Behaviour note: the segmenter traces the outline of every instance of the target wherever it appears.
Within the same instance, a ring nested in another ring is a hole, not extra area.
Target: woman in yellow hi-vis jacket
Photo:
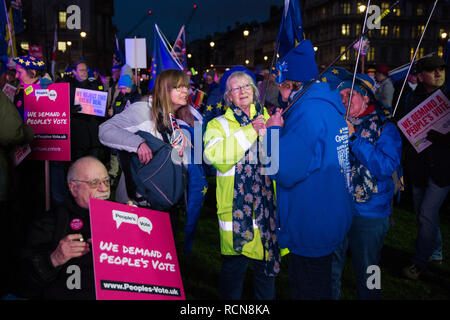
[[[274,278],[280,270],[280,252],[275,233],[275,204],[274,187],[269,177],[260,173],[261,166],[258,160],[258,137],[265,135],[265,122],[269,117],[267,110],[258,103],[258,91],[251,76],[243,71],[232,72],[226,81],[225,102],[228,107],[224,115],[209,121],[204,137],[205,156],[217,170],[217,188],[216,192],[222,260],[219,293],[221,299],[240,299],[247,266],[250,261],[253,266],[255,299],[274,299],[275,295]]]

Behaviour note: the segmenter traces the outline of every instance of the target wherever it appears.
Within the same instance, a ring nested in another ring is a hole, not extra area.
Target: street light
[[[81,33],[80,31],[81,41],[81,58],[83,58],[84,59],[84,58],[83,55],[84,57],[83,43],[83,39],[86,38],[87,34],[86,32],[82,31]],[[79,59],[81,60],[83,59],[81,59]]]
[[[212,48],[216,45],[215,44],[212,40],[210,43],[210,47]]]
[[[188,53],[187,56],[187,58],[190,58],[188,59],[192,58],[192,54]]]
[[[249,30],[244,30],[243,33],[244,37],[247,37],[249,34]]]
[[[360,13],[363,13],[366,9],[366,5],[363,5],[363,4],[358,7]]]
[[[66,42],[69,47],[73,44],[72,43],[71,41],[68,41]]]
[[[441,38],[444,39],[446,39],[448,35],[446,32],[442,32],[441,34]]]
[[[251,62],[247,59],[246,58],[245,62],[247,65]]]

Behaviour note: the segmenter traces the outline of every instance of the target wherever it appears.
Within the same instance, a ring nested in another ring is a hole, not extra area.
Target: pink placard
[[[397,122],[399,128],[415,149],[419,153],[432,144],[431,142],[426,139],[427,133],[432,129],[444,134],[450,131],[450,104],[448,98],[442,93],[441,89],[437,91],[425,100],[405,116]]]
[[[54,83],[49,85],[46,89],[41,89],[39,84],[26,85],[24,89],[24,97],[25,123],[34,130],[35,136],[33,140],[30,144],[32,152],[27,159],[36,160],[70,161],[70,106],[69,83]]]
[[[90,199],[90,211],[96,294],[97,300],[184,300],[185,296],[169,217],[168,213],[145,209],[97,199]]]

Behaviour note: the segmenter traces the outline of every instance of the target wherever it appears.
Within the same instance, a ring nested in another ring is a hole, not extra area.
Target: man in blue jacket
[[[278,172],[271,177],[276,181],[278,228],[278,236],[280,247],[289,249],[290,253],[289,277],[293,299],[331,299],[331,272],[332,254],[343,240],[349,229],[352,219],[352,203],[350,191],[350,169],[348,161],[348,129],[345,119],[345,109],[340,99],[339,91],[331,91],[327,83],[314,83],[310,88],[284,115],[284,128],[279,128],[283,123],[280,111],[275,112],[266,124],[268,138],[273,137],[274,131],[279,129],[279,157],[271,153],[271,166],[278,166]],[[305,88],[319,73],[314,57],[314,51],[310,41],[304,40],[280,60],[281,80],[301,82]]]
[[[353,74],[345,69],[336,67],[324,75],[332,89],[337,85],[345,108],[349,108],[348,117],[351,175],[355,213],[350,230],[345,239],[333,255],[332,279],[333,287],[333,299],[339,299],[340,293],[340,279],[345,263],[347,249],[352,252],[352,262],[357,284],[357,299],[381,299],[381,292],[379,263],[381,251],[390,223],[391,206],[395,188],[392,175],[400,166],[401,152],[402,148],[401,137],[395,125],[387,121],[385,115],[386,108],[376,95],[374,89],[374,81],[366,74],[357,74],[351,97],[351,101],[349,105]],[[332,77],[338,77],[338,82],[331,81]]]

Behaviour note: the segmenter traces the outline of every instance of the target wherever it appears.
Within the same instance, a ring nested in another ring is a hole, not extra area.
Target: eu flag
[[[162,71],[168,69],[176,69],[183,70],[183,68],[178,62],[171,54],[165,41],[162,36],[161,32],[156,24],[155,25],[154,42],[153,55],[151,63],[151,72],[150,77],[149,90],[152,90],[155,81],[158,74]]]
[[[279,33],[277,39],[277,43],[279,44],[279,48],[278,52],[281,59],[294,47],[300,42],[304,39],[303,34],[303,27],[300,6],[299,0],[285,0],[285,4],[282,19],[280,24]]]

